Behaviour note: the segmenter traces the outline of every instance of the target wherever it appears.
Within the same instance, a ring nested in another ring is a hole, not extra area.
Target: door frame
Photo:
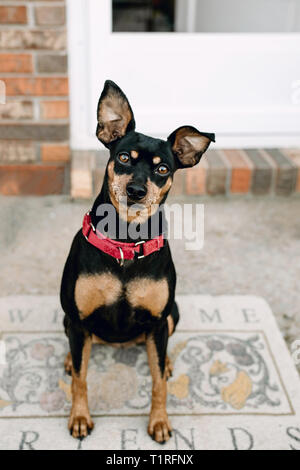
[[[92,60],[92,50],[95,45],[95,31],[101,31],[101,39],[99,47],[107,41],[111,43],[117,43],[120,49],[126,51],[127,44],[145,40],[151,37],[151,41],[159,41],[167,35],[171,34],[175,47],[181,47],[187,39],[190,44],[200,37],[203,50],[209,49],[211,53],[220,50],[220,44],[224,49],[240,52],[263,50],[268,54],[285,53],[299,54],[300,46],[300,33],[278,33],[274,34],[248,33],[229,34],[201,33],[111,33],[112,19],[111,0],[67,0],[68,16],[68,32],[71,128],[71,148],[78,150],[87,150],[99,148],[99,144],[95,136],[96,122],[96,101],[92,91],[95,80],[99,83],[99,91],[106,77],[104,64],[99,80],[99,64]],[[287,147],[300,146],[300,73],[290,83],[290,103],[272,108],[261,107],[240,109],[229,108],[223,109],[205,110],[205,118],[206,128],[216,131],[218,138],[216,147]],[[143,112],[139,111],[139,122],[143,122]],[[101,2],[101,15],[96,14]],[[126,36],[126,45],[122,46]]]

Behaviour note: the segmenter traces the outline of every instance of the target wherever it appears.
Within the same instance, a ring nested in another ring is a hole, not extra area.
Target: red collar
[[[84,215],[82,232],[87,241],[102,251],[118,260],[121,266],[124,264],[124,260],[133,260],[138,253],[138,259],[143,258],[161,249],[164,245],[164,237],[161,235],[151,240],[134,243],[125,243],[110,239],[106,237],[97,230],[96,230],[91,221],[90,212]]]

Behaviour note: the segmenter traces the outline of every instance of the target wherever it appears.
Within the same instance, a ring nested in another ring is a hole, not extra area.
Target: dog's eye
[[[127,164],[130,160],[130,158],[128,154],[126,153],[120,153],[118,157],[120,162],[124,164]]]
[[[157,174],[158,172],[159,174],[164,176],[168,174],[169,172],[169,168],[165,165],[160,165],[156,170]]]

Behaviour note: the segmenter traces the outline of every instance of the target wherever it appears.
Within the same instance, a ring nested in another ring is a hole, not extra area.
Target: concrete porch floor
[[[263,297],[271,306],[281,330],[288,343],[300,337],[300,292],[299,288],[300,270],[299,254],[300,250],[300,198],[233,198],[185,197],[169,198],[167,202],[192,203],[203,203],[205,207],[205,247],[199,252],[186,252],[182,241],[170,241],[178,276],[177,294],[228,295],[254,295]],[[91,202],[72,202],[69,197],[54,196],[41,198],[29,197],[0,197],[0,274],[1,296],[20,294],[58,295],[62,270],[73,236],[80,226],[84,212],[89,209]]]

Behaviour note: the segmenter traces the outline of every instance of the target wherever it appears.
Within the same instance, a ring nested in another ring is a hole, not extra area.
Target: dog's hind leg
[[[87,388],[86,379],[89,359],[91,350],[92,340],[80,327],[71,327],[68,333],[72,359],[72,406],[68,425],[71,435],[75,438],[85,438],[93,428],[93,423],[91,419],[88,407]]]
[[[153,331],[146,339],[146,347],[148,356],[148,360],[152,378],[152,403],[149,421],[148,430],[149,435],[156,441],[162,444],[169,440],[172,429],[168,418],[166,409],[167,389],[166,353],[168,340],[168,325],[166,321],[163,325]]]

